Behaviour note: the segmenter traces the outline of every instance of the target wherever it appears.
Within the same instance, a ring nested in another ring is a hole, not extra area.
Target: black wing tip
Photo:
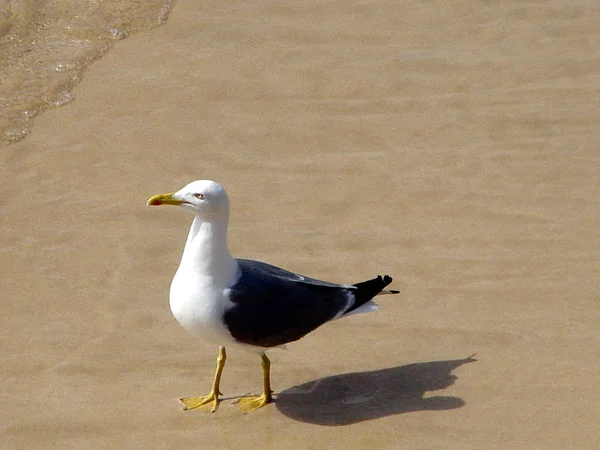
[[[384,282],[384,287],[392,283],[393,279],[392,277],[386,274],[387,275],[383,275],[383,278],[380,274],[379,278],[382,279],[383,284]]]
[[[378,278],[382,284],[382,288],[380,294],[399,294],[401,290],[391,289],[383,289],[391,283],[392,283],[393,279],[392,277],[386,274],[386,275],[381,276],[379,274]]]

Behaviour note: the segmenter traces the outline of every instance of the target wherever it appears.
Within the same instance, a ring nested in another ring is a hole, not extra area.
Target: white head
[[[208,180],[197,180],[188,184],[177,192],[157,195],[152,197],[148,200],[147,204],[151,206],[170,205],[181,206],[194,212],[199,217],[205,220],[212,220],[216,219],[227,220],[229,216],[229,201],[228,196],[224,188],[216,182]]]

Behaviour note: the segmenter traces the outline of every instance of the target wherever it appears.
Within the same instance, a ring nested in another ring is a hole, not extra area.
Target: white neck
[[[186,243],[180,265],[180,269],[192,270],[198,274],[214,278],[213,281],[224,286],[233,278],[237,270],[237,263],[234,258],[230,255],[227,245],[227,218],[211,218],[207,220],[196,215],[192,224]]]

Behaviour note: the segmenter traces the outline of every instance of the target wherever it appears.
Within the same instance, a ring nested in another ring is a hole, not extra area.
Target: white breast
[[[181,326],[191,334],[208,342],[224,346],[234,342],[234,340],[223,323],[223,315],[225,311],[231,304],[224,294],[224,288],[214,284],[214,278],[208,276],[204,276],[180,266],[172,282],[170,292],[170,305],[172,313]]]

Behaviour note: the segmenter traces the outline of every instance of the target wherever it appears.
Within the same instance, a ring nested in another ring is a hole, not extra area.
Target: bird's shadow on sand
[[[318,379],[290,388],[278,394],[275,404],[281,413],[295,420],[313,424],[328,426],[346,425],[392,415],[425,410],[448,410],[462,407],[465,403],[461,398],[447,396],[436,396],[424,397],[426,392],[444,389],[453,384],[457,378],[452,371],[464,364],[477,361],[473,355],[465,359],[417,363],[372,371],[342,374]]]

